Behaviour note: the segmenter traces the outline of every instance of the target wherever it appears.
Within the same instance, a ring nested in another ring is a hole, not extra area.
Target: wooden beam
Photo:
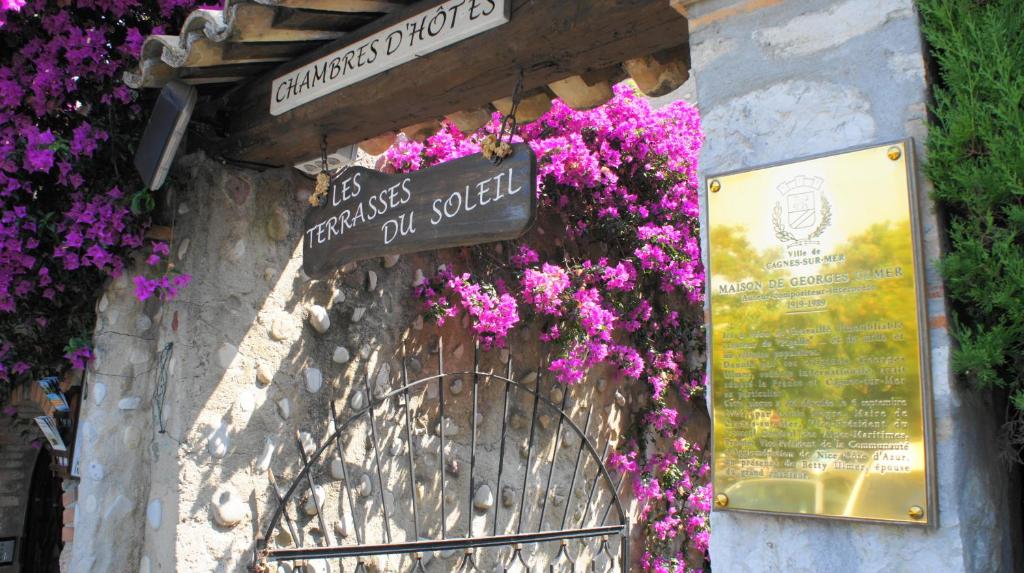
[[[588,110],[603,104],[614,96],[611,86],[607,82],[601,81],[589,84],[580,76],[572,76],[552,83],[548,87],[573,110]]]
[[[259,3],[277,7],[347,13],[371,12],[376,13],[388,13],[403,7],[404,2],[384,0],[255,0]]]
[[[371,155],[379,155],[385,152],[395,142],[397,137],[394,132],[386,132],[386,133],[370,138],[359,143],[359,147],[365,152]]]
[[[440,122],[436,120],[429,120],[402,128],[401,132],[406,135],[409,139],[422,142],[435,133],[440,129]]]
[[[304,30],[280,28],[275,27],[274,23],[277,17],[277,8],[256,4],[228,4],[227,8],[229,12],[227,20],[231,24],[225,39],[232,42],[293,42],[319,40],[331,40],[342,36],[345,32],[329,30]]]
[[[677,48],[638,58],[628,60],[623,63],[623,67],[636,83],[639,89],[646,95],[652,97],[664,95],[678,88],[688,79],[690,66],[688,44]]]
[[[551,98],[545,90],[539,89],[524,94],[516,111],[516,122],[525,124],[534,121],[551,109]],[[494,107],[504,115],[508,115],[511,111],[513,101],[513,97],[505,97],[493,102]]]
[[[463,110],[449,114],[445,117],[453,122],[460,131],[466,134],[473,133],[491,120],[493,110],[488,107],[481,107],[473,109]]]
[[[351,31],[376,19],[380,15],[372,13],[343,13],[324,11],[316,11],[304,9],[278,8],[274,18],[273,27],[292,30],[301,30],[318,31],[322,30],[343,31]]]
[[[291,165],[317,153],[322,133],[330,134],[332,144],[345,145],[365,140],[379,134],[479,106],[510,96],[520,69],[525,70],[524,89],[534,90],[573,75],[587,76],[588,71],[608,68],[687,41],[687,21],[664,0],[512,0],[511,22],[320,98],[275,117],[269,114],[271,80],[426,9],[433,1],[420,2],[375,21],[361,29],[240,86],[213,104],[227,119],[228,138],[210,151],[224,157],[275,165]]]

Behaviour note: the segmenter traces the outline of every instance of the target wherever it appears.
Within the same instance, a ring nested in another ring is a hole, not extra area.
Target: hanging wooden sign
[[[536,210],[536,158],[528,144],[515,144],[512,155],[497,165],[477,154],[413,173],[390,175],[362,167],[350,167],[335,178],[327,195],[320,206],[312,208],[306,215],[303,242],[303,269],[308,276],[317,277],[348,263],[375,257],[513,239],[522,235],[532,225]]]
[[[449,0],[412,17],[354,40],[346,46],[274,79],[271,86],[270,114],[276,116],[328,94],[508,22],[511,5],[510,0]]]

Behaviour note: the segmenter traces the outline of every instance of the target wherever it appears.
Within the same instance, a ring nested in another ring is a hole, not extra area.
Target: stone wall
[[[53,406],[39,384],[23,384],[13,389],[7,406],[15,413],[0,415],[0,538],[17,538],[16,555],[23,556],[27,540],[25,536],[33,482],[46,476],[37,475],[37,472],[51,472],[50,468],[42,467],[39,457],[41,448],[49,448],[46,439],[35,420],[36,416],[56,414]],[[73,523],[77,480],[64,478],[61,482],[63,513],[59,542],[63,543],[65,549],[71,546],[74,536]],[[62,391],[67,392],[72,385],[77,385],[81,373],[76,371],[68,374],[61,382]],[[0,565],[0,573],[17,573],[25,569],[17,562],[12,565]],[[36,544],[45,545],[37,539]]]
[[[707,141],[701,159],[701,173],[718,173],[862,145],[913,136],[919,163],[924,156],[928,91],[925,57],[912,0],[812,0],[796,2],[761,0],[699,0],[683,3],[690,22],[691,56]],[[1009,571],[1014,569],[1014,519],[1009,508],[1009,472],[998,460],[996,417],[985,395],[964,388],[951,373],[946,301],[936,262],[941,250],[940,227],[928,195],[929,183],[917,170],[924,245],[937,465],[939,525],[932,529],[713,512],[711,556],[716,572],[775,571]]]
[[[333,433],[332,404],[343,421],[374,396],[401,386],[401,352],[407,351],[410,380],[437,373],[437,339],[443,337],[446,372],[471,370],[474,351],[464,323],[450,322],[440,329],[424,321],[411,290],[414,281],[443,263],[462,265],[460,250],[366,261],[321,280],[311,280],[301,272],[301,222],[313,183],[285,169],[260,173],[222,166],[197,154],[180,161],[166,206],[174,229],[171,261],[193,281],[177,301],[137,301],[128,278],[111,281],[97,307],[96,358],[86,375],[87,394],[81,417],[82,470],[71,572],[241,571],[251,563],[255,539],[263,535],[275,503],[267,469],[273,473],[282,491],[289,489],[302,466],[297,442],[317,446]],[[480,381],[475,488],[470,489],[472,377],[447,377],[446,468],[440,468],[437,385],[422,386],[410,395],[420,538],[440,538],[440,472],[445,474],[448,537],[467,535],[470,519],[476,535],[491,533],[494,505],[501,505],[498,531],[515,529],[514,517],[523,488],[532,398],[513,391],[501,489],[496,482],[504,394],[501,382]],[[376,408],[375,430],[384,483],[377,481],[375,452],[365,417],[347,428],[341,440],[355,506],[355,520],[342,493],[341,466],[332,443],[310,476],[323,493],[321,528],[304,482],[287,508],[302,544],[381,542],[413,539],[404,402],[402,396]],[[563,515],[582,520],[595,466],[585,460],[575,490],[568,491],[580,439],[563,426],[556,451],[557,417],[541,408],[527,481],[525,531],[534,530],[546,497],[545,528],[557,527]],[[590,419],[587,435],[600,448],[620,433],[639,401],[604,372],[594,372],[591,382],[570,389],[566,409],[581,428]],[[511,356],[513,377],[532,386],[544,354],[535,332],[520,331],[511,338],[512,352],[482,352],[483,369],[503,373]],[[427,555],[429,571],[453,571],[460,554]],[[370,565],[378,571],[409,570],[399,559],[377,559]],[[542,394],[557,402],[565,395],[541,375]],[[336,561],[310,563],[310,571],[338,570]],[[549,461],[554,452],[556,461],[551,488],[545,488]],[[608,493],[599,487],[595,509],[608,505]],[[479,566],[492,569],[494,553],[483,552]],[[382,504],[394,519],[386,533],[381,517]],[[546,546],[535,555],[540,560],[558,548]],[[273,540],[286,545],[289,540],[275,531]],[[591,510],[587,523],[599,520]]]
[[[17,418],[5,416],[0,417],[0,538],[18,537],[18,553],[22,548],[25,516],[28,504],[32,474],[39,451],[30,447],[30,441],[42,435],[31,416],[22,415]],[[0,573],[18,573],[23,570],[17,563],[13,565],[0,565]]]

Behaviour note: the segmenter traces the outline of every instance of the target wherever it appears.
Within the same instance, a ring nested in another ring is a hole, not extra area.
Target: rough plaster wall
[[[924,154],[928,89],[918,22],[911,0],[815,0],[796,2],[707,0],[689,6],[691,53],[706,138],[700,169],[706,175],[862,145],[914,136],[919,165]],[[939,227],[928,193],[928,181],[918,174],[926,271],[937,462],[939,527],[935,530],[717,512],[712,517],[711,557],[716,572],[779,571],[887,571],[1012,571],[1013,547],[1006,469],[998,463],[995,416],[984,395],[964,388],[952,375],[943,286],[935,265],[940,249]]]
[[[31,439],[42,435],[32,417],[31,407],[22,408],[18,418],[3,416],[0,420],[0,538],[18,537],[16,551],[19,555],[23,548],[25,521],[33,472],[39,451],[30,447],[29,443]],[[0,573],[19,573],[22,569],[16,558],[14,565],[0,565]]]
[[[406,256],[389,268],[378,258],[322,280],[311,280],[301,272],[301,222],[312,183],[286,170],[258,173],[221,166],[200,156],[189,156],[177,166],[178,190],[168,201],[174,215],[173,263],[194,280],[177,301],[138,303],[126,278],[112,281],[98,305],[99,319],[95,339],[97,359],[88,372],[88,396],[82,411],[82,479],[71,572],[242,571],[250,562],[255,537],[262,535],[275,504],[266,473],[259,466],[270,451],[269,465],[283,491],[289,487],[300,467],[295,432],[306,432],[319,444],[331,433],[331,402],[345,420],[369,384],[371,393],[400,386],[400,354],[404,345],[410,355],[410,380],[437,373],[436,339],[444,335],[446,372],[470,370],[474,351],[463,324],[451,320],[442,330],[422,322],[410,289],[417,272],[460,257],[457,251]],[[522,491],[531,402],[529,396],[513,393],[502,483],[512,487],[508,494],[495,488],[504,393],[499,382],[481,382],[476,484],[487,483],[501,512],[498,531],[512,527],[518,501]],[[579,443],[564,426],[550,489],[544,488],[558,420],[542,407],[527,485],[525,531],[535,530],[543,497],[547,496],[545,528],[557,527],[567,507],[569,518],[581,518],[595,470],[593,461],[583,463],[574,493],[568,489]],[[421,538],[439,538],[438,400],[433,389],[421,389],[411,395]],[[619,438],[640,401],[606,372],[594,372],[590,382],[570,389],[567,410],[581,427],[590,419],[588,435],[600,451],[607,439]],[[400,525],[391,524],[393,541],[413,539],[403,410],[393,400],[387,408],[378,408],[376,425],[385,482],[383,502]],[[470,377],[461,376],[462,391],[448,404],[447,454],[458,462],[446,472],[448,536],[465,535],[470,499]],[[368,427],[363,420],[342,435],[351,485],[369,481],[370,496],[355,495],[357,521],[367,543],[382,542],[381,499]],[[355,544],[354,522],[329,467],[336,453],[331,446],[311,476],[326,492],[323,511],[330,541]],[[529,382],[543,355],[534,332],[518,331],[511,339],[514,377]],[[303,512],[309,489],[303,482],[288,510],[306,547],[325,541],[316,519]],[[159,352],[172,342],[162,415],[158,409]],[[313,329],[307,315],[312,304],[325,306],[332,325],[322,334]],[[430,555],[429,571],[453,571],[460,555]],[[491,532],[493,510],[471,512],[476,535]],[[483,353],[483,369],[504,372],[504,354],[496,351]],[[215,521],[218,508],[243,514],[237,526],[222,526]],[[399,559],[372,562],[374,569],[398,572]],[[542,376],[542,393],[557,401],[560,393]],[[332,360],[339,345],[347,348],[350,359],[342,365]],[[309,387],[311,368],[322,374],[322,388]],[[609,497],[601,485],[594,508],[603,510]],[[558,546],[546,546],[535,553],[539,564]],[[494,554],[485,552],[478,564],[490,570]],[[572,543],[585,557],[594,547]],[[565,225],[556,220],[547,223],[556,232]],[[323,571],[328,564],[317,562],[309,570]],[[591,510],[588,525],[599,520]]]

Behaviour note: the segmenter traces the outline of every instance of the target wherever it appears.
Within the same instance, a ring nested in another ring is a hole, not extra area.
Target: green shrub
[[[934,197],[947,216],[949,248],[940,266],[954,311],[951,331],[959,346],[953,357],[955,371],[979,389],[1003,389],[1012,401],[1011,419],[1024,417],[1024,206],[1024,8],[1019,0],[919,0],[924,32],[939,70],[934,89],[933,122],[929,131],[927,173],[934,185]],[[1014,437],[1017,450],[1024,446],[1024,436]]]

